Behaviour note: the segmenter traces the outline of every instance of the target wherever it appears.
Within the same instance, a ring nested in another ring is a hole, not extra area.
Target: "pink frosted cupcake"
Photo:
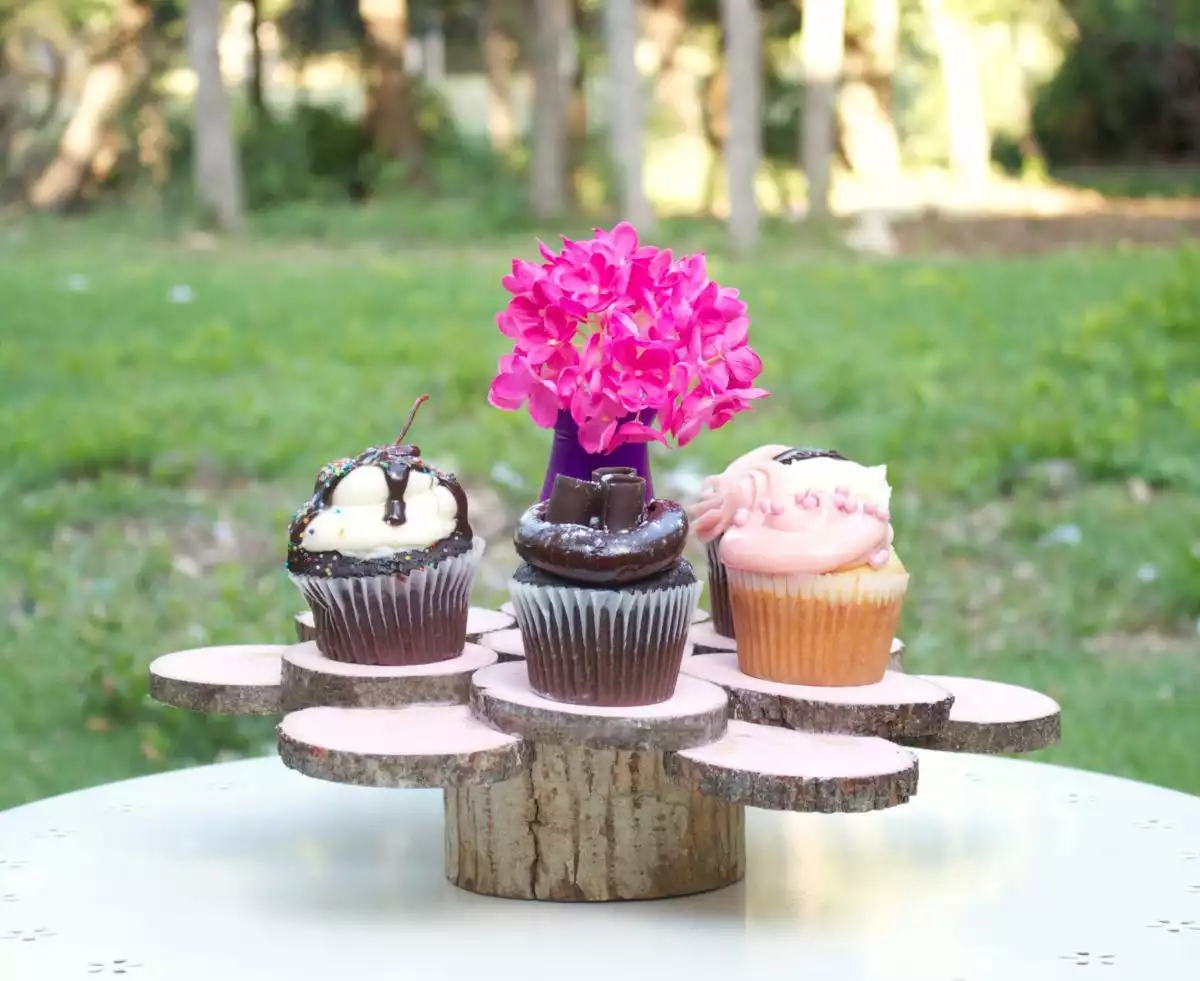
[[[909,578],[892,545],[893,532],[888,511],[891,493],[884,466],[867,468],[831,451],[796,449],[776,445],[762,447],[736,460],[722,474],[706,481],[701,501],[691,510],[694,533],[706,544],[713,543],[725,575],[737,640],[739,666],[747,675],[783,683],[832,686],[864,685],[880,681],[885,673]]]

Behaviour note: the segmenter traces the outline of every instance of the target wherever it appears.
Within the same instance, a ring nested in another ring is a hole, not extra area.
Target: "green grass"
[[[0,513],[0,617],[9,630],[0,657],[0,806],[155,769],[259,750],[271,739],[268,722],[208,719],[150,705],[144,698],[145,664],[159,652],[207,643],[286,640],[299,600],[280,569],[285,523],[322,463],[392,436],[417,393],[431,394],[413,435],[428,456],[457,468],[474,487],[489,485],[493,463],[504,462],[525,480],[525,491],[496,487],[513,511],[524,504],[541,476],[548,440],[527,418],[488,408],[484,393],[503,341],[492,325],[510,253],[483,247],[403,252],[372,246],[290,247],[279,238],[208,252],[70,225],[27,231],[0,249]],[[1040,757],[1200,792],[1200,654],[1195,564],[1183,541],[1200,526],[1200,502],[1182,491],[1160,490],[1147,503],[1120,484],[1078,483],[1062,493],[1014,476],[1008,434],[1024,412],[1037,347],[1128,288],[1150,289],[1171,268],[1171,254],[1135,251],[951,264],[815,262],[779,248],[753,264],[712,261],[720,279],[743,288],[773,397],[756,412],[676,453],[655,456],[659,475],[683,465],[707,472],[762,441],[832,445],[863,461],[887,461],[896,488],[897,543],[914,579],[902,626],[914,670],[971,674],[1040,687],[1064,704],[1064,742]],[[1045,544],[1047,533],[1072,525],[1078,544]],[[190,286],[191,303],[170,302],[177,284]],[[72,277],[86,277],[86,291],[67,289]]]

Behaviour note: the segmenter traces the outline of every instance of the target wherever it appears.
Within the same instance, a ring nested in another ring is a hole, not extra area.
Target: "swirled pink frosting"
[[[845,485],[827,486],[830,473],[869,474],[869,470],[846,460],[812,466],[813,460],[783,465],[773,458],[789,447],[772,445],[759,448],[735,460],[723,473],[705,480],[700,501],[690,509],[693,532],[704,543],[720,537],[719,553],[722,561],[731,568],[768,574],[824,574],[863,565],[879,569],[891,559],[893,534],[885,495],[865,494],[855,489],[869,482],[848,479]],[[881,476],[877,482],[886,490],[886,483]]]

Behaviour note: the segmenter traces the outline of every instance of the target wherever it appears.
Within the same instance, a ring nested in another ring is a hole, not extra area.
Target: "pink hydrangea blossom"
[[[578,423],[580,444],[588,453],[608,452],[627,442],[659,442],[683,447],[705,429],[716,429],[769,393],[753,384],[763,368],[761,359],[748,342],[749,318],[737,291],[711,281],[703,254],[676,257],[668,250],[641,244],[634,226],[622,222],[607,232],[598,228],[590,241],[565,240],[558,254],[539,242],[541,264],[515,259],[502,284],[512,298],[497,318],[498,330],[513,341],[512,351],[502,357],[488,394],[490,404],[509,411],[526,407],[536,424],[549,429],[565,411]]]

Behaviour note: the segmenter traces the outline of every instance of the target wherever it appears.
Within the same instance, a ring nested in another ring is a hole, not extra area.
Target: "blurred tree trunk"
[[[566,171],[564,177],[569,207],[579,207],[579,178],[587,160],[589,136],[589,117],[586,87],[587,78],[583,44],[576,40],[582,36],[584,17],[584,0],[574,0],[569,5],[570,18],[567,25],[567,41],[563,56],[564,71],[567,78],[567,144]]]
[[[140,44],[151,21],[150,5],[132,0],[123,0],[116,9],[114,16],[115,25],[114,34],[92,63],[84,80],[75,110],[59,140],[55,154],[49,163],[33,181],[28,192],[28,199],[33,208],[62,211],[74,201],[91,173],[93,161],[104,146],[106,128],[148,67]]]
[[[818,219],[828,218],[831,212],[832,163],[836,145],[836,115],[837,93],[842,71],[845,18],[845,0],[806,0],[803,7],[802,50],[804,96],[801,126],[800,161],[807,183],[808,217]]]
[[[249,30],[251,45],[251,61],[249,77],[249,102],[257,118],[261,119],[266,113],[263,76],[264,70],[264,55],[261,34],[263,25],[262,12],[262,0],[249,0],[251,15]]]
[[[900,40],[900,0],[873,0],[873,15],[864,50],[857,52],[856,64],[851,64],[848,52],[844,79],[837,102],[842,147],[849,166],[855,173],[868,179],[883,182],[895,179],[901,168],[901,151],[893,115],[893,80],[898,60]]]
[[[729,213],[728,228],[733,249],[745,252],[758,243],[760,220],[756,192],[756,179],[762,155],[762,134],[763,34],[757,0],[722,0],[721,8],[728,82],[728,136],[725,142],[725,154],[728,179]]]
[[[636,49],[639,35],[637,11],[637,0],[606,0],[603,10],[606,44],[609,66],[610,113],[609,136],[611,152],[617,176],[619,213],[622,219],[631,222],[641,231],[650,231],[655,218],[644,188],[644,137],[645,123],[641,80],[636,63]]]
[[[186,9],[186,29],[189,60],[196,77],[193,134],[195,198],[210,212],[221,230],[232,233],[240,230],[243,222],[242,177],[236,147],[226,91],[221,73],[219,49],[221,0],[189,0]]]
[[[942,0],[921,0],[940,63],[946,102],[949,158],[952,170],[962,179],[974,182],[986,180],[990,173],[991,140],[985,117],[977,57],[968,22],[962,15],[947,9]]]
[[[385,159],[398,162],[404,166],[406,180],[423,185],[427,180],[421,135],[414,103],[412,81],[405,64],[405,50],[408,38],[408,0],[359,0],[359,12],[364,24],[367,79],[367,127],[377,152]]]
[[[516,125],[513,102],[512,71],[515,58],[515,44],[504,28],[504,14],[505,0],[486,0],[480,21],[481,45],[488,89],[488,130],[492,149],[498,153],[505,153],[511,150],[516,138]]]
[[[534,0],[535,37],[533,74],[534,80],[531,144],[531,207],[539,219],[557,219],[566,212],[568,204],[568,131],[567,118],[568,98],[565,55],[570,42],[571,0]]]

